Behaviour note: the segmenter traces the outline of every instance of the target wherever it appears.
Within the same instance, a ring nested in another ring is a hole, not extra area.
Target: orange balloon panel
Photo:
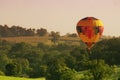
[[[99,39],[101,36],[103,32],[103,24],[100,20],[93,17],[87,17],[81,20],[77,23],[77,27],[76,27],[79,37],[83,40],[81,41],[85,42],[89,49],[91,49],[92,45],[96,43]]]

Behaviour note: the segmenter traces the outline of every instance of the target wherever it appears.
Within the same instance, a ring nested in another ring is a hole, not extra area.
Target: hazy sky
[[[8,26],[17,25],[28,28],[37,28],[37,29],[42,27],[48,30],[49,31],[59,31],[61,34],[72,33],[76,32],[76,25],[79,20],[87,16],[92,16],[102,20],[104,24],[105,29],[103,34],[105,35],[120,36],[120,0],[0,0],[0,25],[2,25],[7,24]]]

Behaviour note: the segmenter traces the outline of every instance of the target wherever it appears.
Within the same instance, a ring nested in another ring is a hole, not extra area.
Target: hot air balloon
[[[92,17],[86,17],[82,19],[77,23],[76,29],[78,34],[81,39],[87,46],[88,50],[91,50],[92,46],[97,42],[98,42],[101,36],[102,36],[103,30],[104,29],[102,21],[96,18]]]

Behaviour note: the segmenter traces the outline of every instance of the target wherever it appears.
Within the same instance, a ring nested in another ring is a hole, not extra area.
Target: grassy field
[[[53,44],[50,39],[52,38],[48,37],[41,37],[37,36],[34,36],[30,37],[4,37],[0,38],[1,40],[5,40],[9,42],[17,43],[22,42],[28,43],[33,45],[37,45],[39,43],[43,43],[49,45]],[[63,42],[70,44],[68,43],[79,44],[80,39],[79,38],[79,37],[74,38],[72,37],[60,37],[60,39],[59,43],[65,43]]]
[[[51,44],[51,40],[50,42],[49,37],[43,37],[34,36],[30,37],[4,37],[0,38],[1,40],[5,40],[9,42],[13,42],[18,43],[23,42],[28,43],[33,45],[37,45],[36,44],[41,42],[47,44]]]
[[[0,76],[0,80],[45,80],[45,78],[34,78],[36,79],[29,78],[25,78],[13,77],[4,76]]]

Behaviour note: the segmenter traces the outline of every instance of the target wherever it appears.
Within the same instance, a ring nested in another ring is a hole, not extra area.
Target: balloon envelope
[[[76,29],[78,34],[81,39],[87,46],[89,50],[92,48],[93,44],[95,44],[100,38],[103,32],[103,28],[104,29],[102,21],[96,18],[92,17],[88,17],[81,19],[77,24]]]

